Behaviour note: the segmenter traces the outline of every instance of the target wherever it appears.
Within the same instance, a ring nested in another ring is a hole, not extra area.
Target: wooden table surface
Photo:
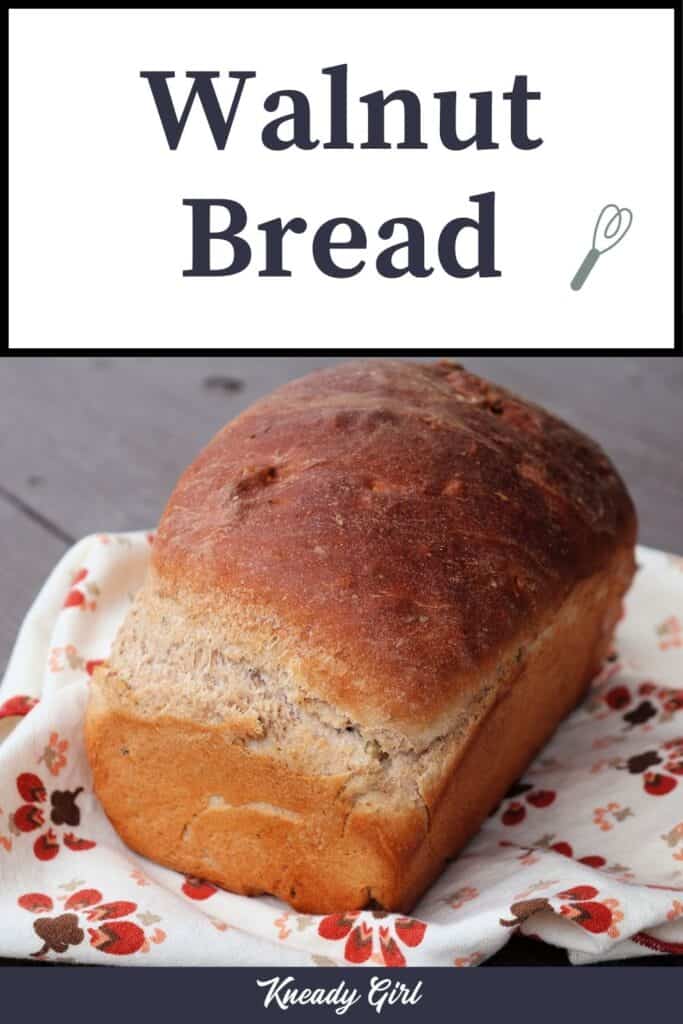
[[[341,360],[326,355],[255,357],[0,357],[0,529],[3,540],[0,579],[0,672],[4,669],[19,622],[50,569],[71,542],[88,533],[153,527],[179,473],[220,426],[255,399],[288,379]],[[466,366],[547,406],[601,442],[623,474],[639,510],[641,541],[683,555],[683,360],[672,358],[518,357],[467,357]],[[537,953],[526,952],[521,962],[539,962]],[[543,961],[558,962],[555,953]]]

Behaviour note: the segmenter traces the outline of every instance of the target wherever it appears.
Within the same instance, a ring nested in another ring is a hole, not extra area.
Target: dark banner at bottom
[[[30,1006],[32,1020],[53,1018],[56,1006],[77,1014],[79,1007],[88,1007],[99,1022],[120,1021],[122,1013],[153,1012],[153,1020],[175,1021],[224,1019],[273,1020],[288,1012],[288,1020],[346,1019],[351,1021],[452,1019],[465,1022],[524,1018],[525,1024],[594,1018],[591,1007],[609,1006],[610,1015],[622,1022],[643,1022],[657,1009],[659,1016],[680,1005],[681,970],[652,972],[634,971],[624,966],[601,971],[591,967],[530,972],[523,968],[503,968],[493,975],[486,971],[454,971],[441,968],[383,971],[320,969],[281,970],[272,968],[163,968],[117,970],[104,968],[45,971],[30,981],[25,969],[8,967],[0,973],[4,1010],[9,1021],[12,1010],[21,1012]]]

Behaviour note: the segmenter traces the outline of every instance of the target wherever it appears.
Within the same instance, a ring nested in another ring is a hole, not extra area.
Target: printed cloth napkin
[[[411,916],[365,911],[316,916],[297,913],[273,898],[245,898],[158,866],[128,850],[111,827],[93,792],[81,734],[90,676],[103,658],[144,574],[153,537],[150,533],[92,535],[75,545],[54,569],[24,621],[0,693],[0,955],[104,964],[296,966],[369,965],[476,965],[495,953],[516,930],[567,950],[573,964],[683,950],[683,559],[639,547],[639,568],[611,654],[583,703],[563,724],[521,781],[514,786],[471,843],[425,895]]]

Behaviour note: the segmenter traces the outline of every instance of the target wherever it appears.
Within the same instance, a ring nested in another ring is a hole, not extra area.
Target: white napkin
[[[323,916],[299,914],[273,898],[244,898],[160,867],[129,851],[113,830],[93,794],[81,733],[92,667],[107,655],[114,635],[143,576],[153,539],[152,533],[92,535],[74,546],[54,569],[24,621],[0,691],[0,955],[122,964],[292,966],[329,965],[476,965],[495,953],[516,929],[567,950],[574,964],[683,949],[683,559],[640,547],[639,568],[616,639],[616,657],[607,661],[584,702],[564,723],[525,776],[458,859],[440,876],[410,917],[366,911]]]

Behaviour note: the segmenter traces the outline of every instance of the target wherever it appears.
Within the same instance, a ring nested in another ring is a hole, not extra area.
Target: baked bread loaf
[[[552,415],[447,361],[428,366],[393,360],[363,360],[340,365],[287,384],[228,423],[183,474],[162,516],[147,578],[118,635],[109,660],[94,676],[85,732],[95,789],[112,823],[129,846],[155,861],[244,894],[274,893],[300,911],[324,913],[373,906],[408,912],[443,866],[469,839],[581,695],[606,654],[634,568],[635,513],[624,485],[600,447]]]

